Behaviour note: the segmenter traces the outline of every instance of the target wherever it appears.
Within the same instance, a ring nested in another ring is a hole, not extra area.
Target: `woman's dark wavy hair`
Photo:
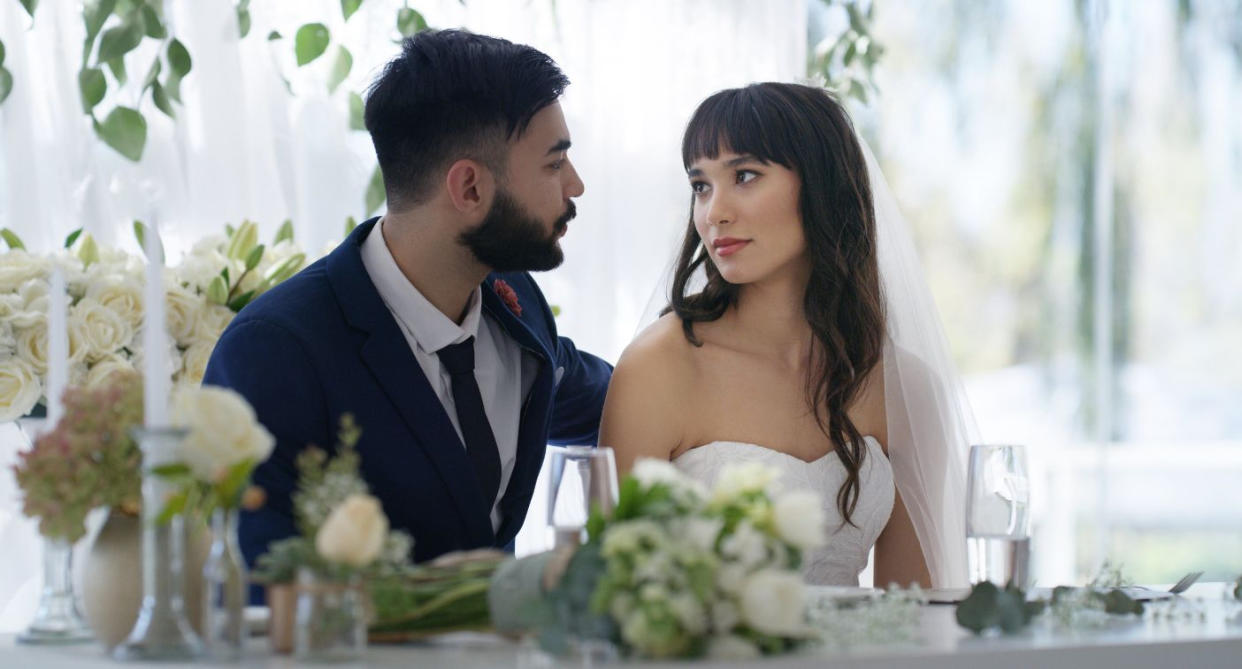
[[[762,162],[779,164],[795,172],[800,180],[799,208],[812,270],[803,300],[806,318],[813,332],[812,365],[817,369],[807,381],[807,401],[823,433],[829,438],[848,474],[835,499],[843,517],[849,524],[860,493],[859,475],[865,452],[861,435],[847,413],[881,359],[885,329],[884,303],[878,273],[874,206],[864,156],[848,116],[840,105],[822,89],[786,83],[760,83],[717,92],[698,106],[684,134],[682,152],[685,169],[701,158],[717,159],[722,151],[753,155]],[[737,301],[739,286],[728,283],[710,261],[693,221],[693,210],[673,277],[669,309],[680,317],[686,338],[696,346],[701,344],[694,332],[694,323],[717,320]],[[691,276],[702,266],[708,279],[702,292],[686,295]]]

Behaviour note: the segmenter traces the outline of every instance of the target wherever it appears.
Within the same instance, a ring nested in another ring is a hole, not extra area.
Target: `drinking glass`
[[[971,582],[991,581],[1001,587],[1010,582],[1025,589],[1029,580],[1029,487],[1025,448],[1013,445],[973,445],[970,452],[966,509],[966,527],[969,569]]]
[[[588,518],[592,510],[597,508],[603,513],[609,513],[616,504],[618,492],[616,466],[613,451],[607,447],[569,446],[554,450],[551,460],[551,475],[549,489],[548,522],[555,534],[555,548],[582,543]]]

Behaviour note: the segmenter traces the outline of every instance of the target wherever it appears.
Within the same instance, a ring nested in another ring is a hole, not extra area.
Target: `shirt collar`
[[[478,333],[482,307],[481,288],[477,287],[472,291],[463,322],[459,325],[432,305],[402,273],[383,238],[383,219],[381,219],[363,243],[361,253],[364,264],[382,299],[406,331],[412,335],[418,347],[427,353],[433,353],[449,345],[463,342]]]

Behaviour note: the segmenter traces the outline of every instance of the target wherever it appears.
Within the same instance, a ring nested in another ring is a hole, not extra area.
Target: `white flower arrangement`
[[[63,250],[48,254],[31,254],[14,234],[5,229],[3,237],[11,248],[0,256],[0,421],[9,421],[31,413],[37,405],[44,402],[48,358],[48,295],[53,267],[58,267],[65,277],[68,309],[69,384],[96,387],[117,372],[142,367],[143,259],[118,248],[100,247],[90,234],[77,231],[68,237]],[[283,223],[270,247],[259,243],[257,224],[248,221],[222,235],[212,235],[196,243],[177,266],[165,269],[166,320],[171,342],[168,354],[175,387],[199,386],[215,343],[236,313],[255,297],[295,274],[306,264],[306,256],[294,242],[291,222]],[[146,228],[135,222],[135,232],[141,242]]]

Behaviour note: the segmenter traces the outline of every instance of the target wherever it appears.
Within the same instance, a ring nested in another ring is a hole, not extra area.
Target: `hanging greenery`
[[[840,7],[844,10],[848,19],[848,27],[838,34],[827,36],[816,44],[809,44],[808,63],[808,75],[822,78],[825,86],[843,98],[853,97],[866,105],[870,96],[878,93],[874,78],[874,68],[884,54],[884,48],[870,34],[876,0],[820,0],[828,8]]]

